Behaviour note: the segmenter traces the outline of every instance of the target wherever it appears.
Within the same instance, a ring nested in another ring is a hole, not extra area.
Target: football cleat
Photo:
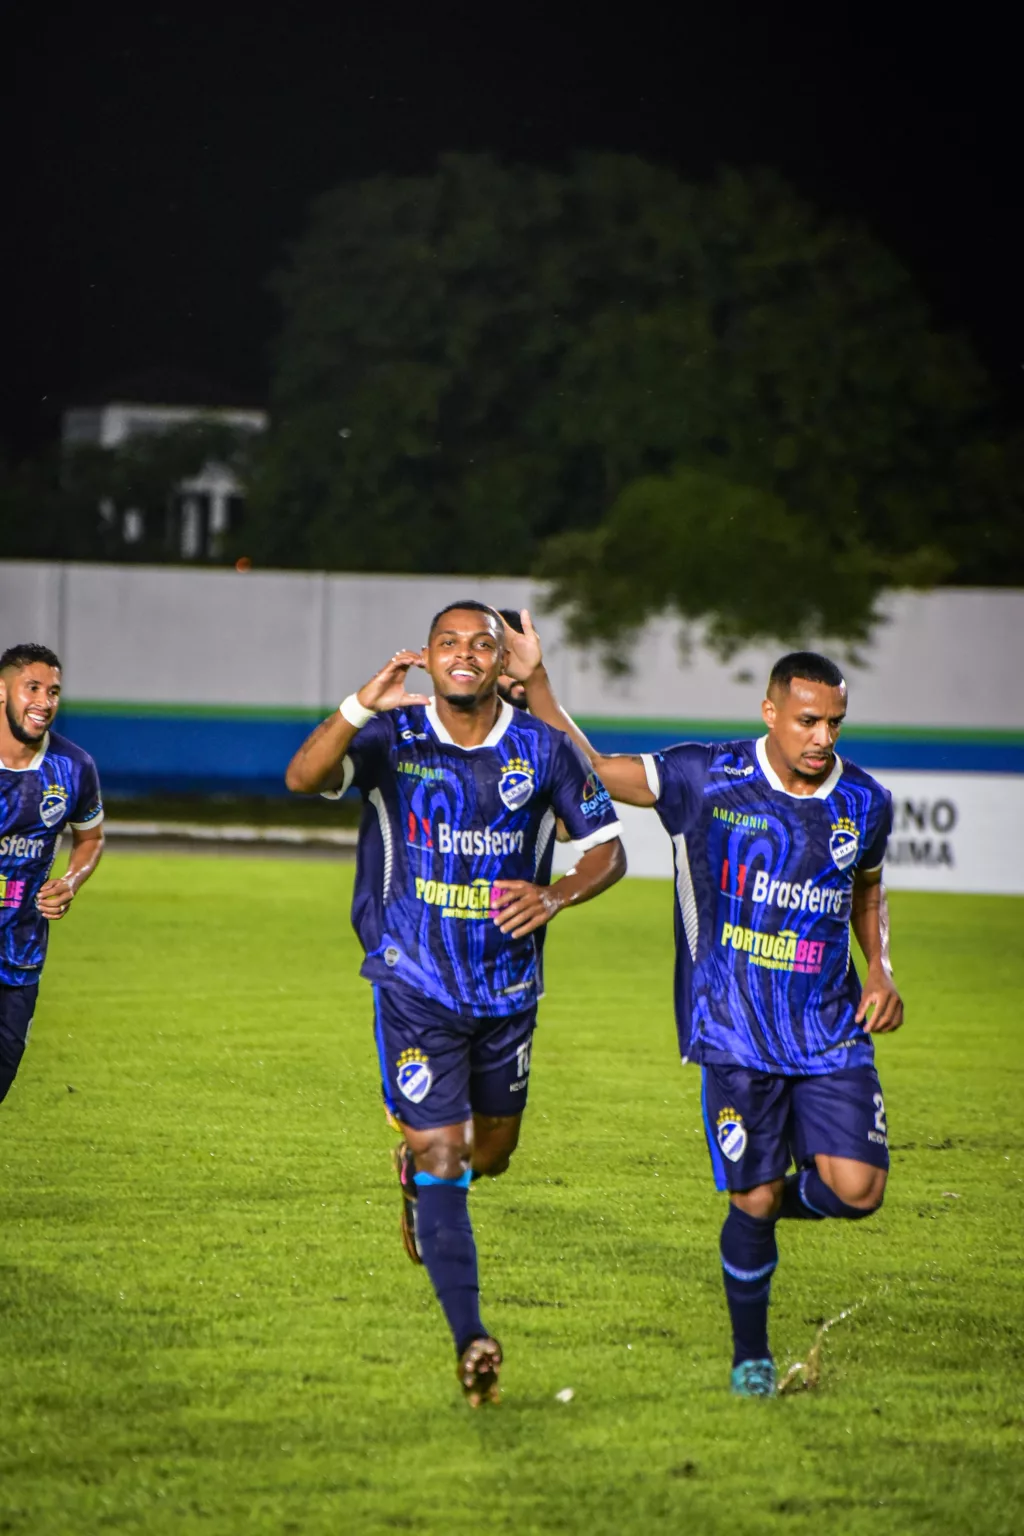
[[[733,1368],[731,1376],[731,1389],[733,1394],[745,1397],[774,1397],[776,1393],[776,1369],[772,1359],[750,1359],[742,1362]]]
[[[402,1210],[400,1228],[403,1244],[408,1257],[414,1264],[423,1265],[417,1235],[417,1205],[416,1188],[414,1180],[415,1170],[414,1154],[403,1139],[392,1151],[392,1161],[400,1183],[402,1198]]]
[[[498,1378],[503,1359],[500,1343],[492,1337],[483,1337],[472,1340],[459,1356],[456,1373],[469,1407],[476,1408],[485,1403],[500,1403],[500,1393]]]

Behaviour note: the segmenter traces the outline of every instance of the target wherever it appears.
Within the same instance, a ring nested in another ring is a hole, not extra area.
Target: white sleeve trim
[[[884,856],[881,861],[875,865],[861,868],[858,872],[866,874],[872,874],[877,873],[883,869],[885,861]]]
[[[573,839],[573,846],[580,852],[585,852],[594,847],[620,837],[622,829],[619,820],[598,828],[593,832],[581,839]]]
[[[320,792],[321,798],[333,801],[341,799],[347,792],[354,780],[355,766],[351,756],[347,754],[343,760],[343,779],[339,788],[332,790],[325,790]]]
[[[69,822],[68,824],[74,831],[83,831],[92,829],[101,825],[106,817],[103,808],[101,807],[98,813],[86,821],[78,822]]]
[[[659,770],[652,754],[641,754],[641,758],[644,768],[648,786],[657,801],[661,796],[661,786]]]

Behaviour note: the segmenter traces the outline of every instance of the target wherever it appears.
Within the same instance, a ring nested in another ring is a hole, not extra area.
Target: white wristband
[[[345,698],[339,707],[339,711],[345,720],[359,730],[376,717],[376,711],[361,704],[356,693],[352,693]]]

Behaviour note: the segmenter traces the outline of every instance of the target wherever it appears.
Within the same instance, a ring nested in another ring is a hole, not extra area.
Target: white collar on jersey
[[[0,760],[0,769],[11,772],[29,772],[37,769],[42,765],[50,744],[49,732],[47,732],[38,751],[27,766],[20,768],[11,767]]]
[[[796,799],[825,799],[831,794],[843,772],[843,763],[838,754],[835,755],[833,769],[828,778],[809,796],[799,795],[785,789],[780,779],[771,766],[767,756],[766,747],[767,735],[756,740],[755,747],[758,763],[770,786],[776,791]]]
[[[499,711],[494,725],[485,740],[473,747],[463,747],[453,739],[440,720],[437,712],[435,696],[431,696],[425,712],[428,720],[438,740],[443,744],[457,747],[461,750],[469,751],[493,747],[499,743],[512,721],[515,710],[503,700],[499,699]]]

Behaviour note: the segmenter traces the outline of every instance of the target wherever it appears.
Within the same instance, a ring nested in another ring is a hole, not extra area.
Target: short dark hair
[[[62,670],[58,656],[48,647],[35,643],[25,643],[11,646],[0,655],[0,672],[10,668],[22,669],[27,666],[39,663]]]
[[[797,651],[783,656],[773,665],[768,684],[769,693],[775,687],[789,689],[794,678],[798,678],[835,687],[845,686],[845,680],[843,674],[836,664],[821,654],[807,651]]]
[[[484,613],[497,620],[501,631],[501,614],[493,606],[474,599],[451,602],[436,613],[431,622],[428,634],[428,640],[432,637],[441,619],[450,612],[458,610],[466,610]]]
[[[503,608],[496,610],[507,626],[517,633],[523,634],[524,630],[520,614],[517,610],[509,608]]]

